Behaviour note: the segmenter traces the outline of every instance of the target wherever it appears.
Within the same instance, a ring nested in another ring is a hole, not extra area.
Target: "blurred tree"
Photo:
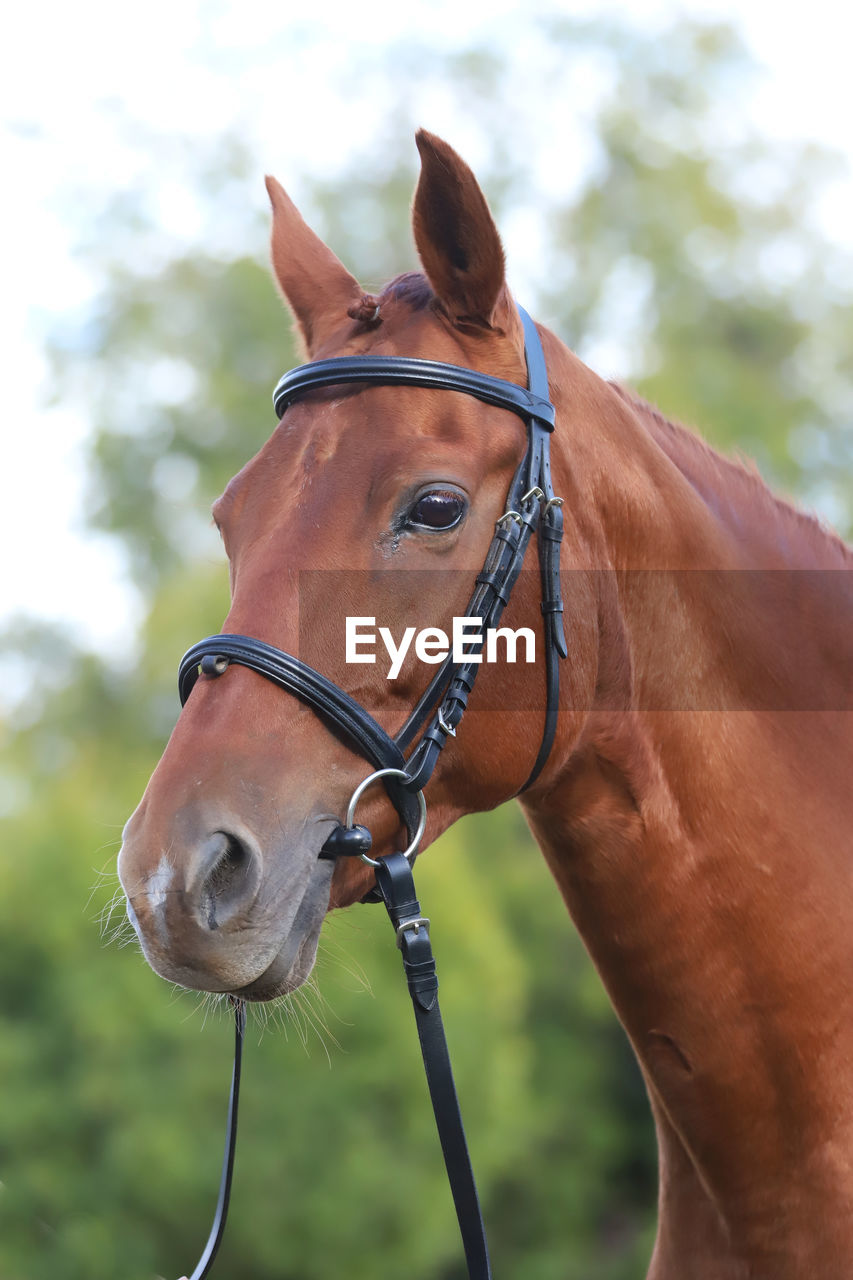
[[[187,187],[218,229],[196,252],[169,241],[135,192],[91,228],[87,255],[104,282],[96,307],[57,334],[53,352],[60,394],[86,403],[93,419],[92,523],[121,541],[147,609],[137,657],[109,666],[41,627],[10,629],[2,652],[27,693],[8,723],[0,776],[6,855],[0,865],[0,1055],[7,1102],[0,1115],[0,1274],[12,1280],[172,1275],[195,1260],[207,1229],[218,1167],[230,1041],[228,1018],[193,1016],[194,997],[175,1003],[132,948],[104,953],[93,918],[102,910],[123,942],[122,905],[109,908],[121,824],[138,797],[176,715],[174,661],[192,639],[218,628],[227,606],[226,571],[207,516],[210,501],[269,433],[271,384],[295,356],[265,262],[265,232],[245,183],[255,164],[231,141],[201,157],[178,147]],[[414,176],[410,87],[414,77],[457,103],[459,119],[484,121],[475,164],[503,227],[525,226],[533,198],[543,209],[528,251],[514,252],[526,299],[603,372],[630,378],[666,410],[704,424],[715,442],[752,451],[778,480],[851,516],[851,437],[839,426],[850,407],[850,323],[827,250],[809,219],[828,162],[816,153],[756,144],[731,112],[748,70],[736,40],[724,29],[677,25],[663,39],[596,24],[530,22],[526,51],[554,108],[546,124],[504,104],[518,64],[499,44],[459,56],[395,49],[357,74],[389,103],[386,131],[309,194],[317,226],[369,285],[413,264],[406,211]],[[434,911],[447,1024],[498,1268],[530,1280],[629,1280],[643,1274],[653,1231],[654,1153],[642,1085],[619,1027],[516,809],[510,808],[457,826],[418,865],[422,897]],[[359,908],[329,921],[316,989],[297,996],[278,1016],[286,1035],[251,1036],[234,1211],[219,1271],[253,1280],[325,1278],[343,1268],[369,1276],[461,1277],[458,1246],[395,952],[380,914]],[[554,140],[573,134],[561,85],[585,103],[587,163],[558,173]],[[224,238],[218,213],[238,230]]]
[[[849,353],[852,336],[849,297],[830,282],[842,265],[816,228],[817,195],[838,172],[841,160],[813,146],[760,142],[743,126],[750,69],[730,29],[684,27],[650,46],[626,31],[614,39],[610,55],[619,60],[619,91],[602,103],[595,117],[599,159],[577,202],[552,210],[556,261],[550,260],[546,300],[583,357],[617,357],[638,391],[675,418],[698,426],[713,444],[754,457],[768,481],[818,506],[848,532],[853,526],[853,436],[848,426],[853,408]]]

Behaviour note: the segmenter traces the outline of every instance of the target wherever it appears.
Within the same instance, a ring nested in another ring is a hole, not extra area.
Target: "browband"
[[[380,385],[397,384],[463,392],[492,405],[512,411],[526,420],[535,418],[551,432],[555,427],[555,410],[547,396],[547,378],[545,385],[545,397],[519,385],[450,363],[403,357],[354,356],[329,359],[305,364],[285,373],[275,388],[273,399],[276,414],[280,419],[288,407],[307,391],[345,384]]]

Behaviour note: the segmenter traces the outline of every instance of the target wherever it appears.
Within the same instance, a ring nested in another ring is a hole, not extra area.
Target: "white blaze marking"
[[[174,868],[164,853],[157,868],[148,881],[146,890],[156,928],[162,939],[168,935],[166,921],[165,905],[174,879]]]

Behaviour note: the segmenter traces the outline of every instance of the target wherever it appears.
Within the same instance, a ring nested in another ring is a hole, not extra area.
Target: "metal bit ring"
[[[373,772],[358,785],[354,791],[347,807],[344,825],[347,829],[353,829],[356,806],[364,791],[377,780],[384,777],[392,776],[402,779],[408,779],[409,775],[403,770],[394,768],[385,768]],[[408,847],[403,854],[410,862],[416,853],[426,825],[427,808],[423,790],[418,790],[417,795],[419,806],[419,820],[417,829]],[[366,854],[358,855],[363,862],[375,867],[379,865],[379,860],[371,858]]]

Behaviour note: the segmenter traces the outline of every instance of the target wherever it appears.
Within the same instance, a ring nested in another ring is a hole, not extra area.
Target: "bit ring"
[[[364,791],[377,780],[384,777],[392,776],[402,779],[408,779],[409,775],[403,769],[385,768],[373,772],[358,785],[354,791],[347,807],[344,825],[347,829],[352,829],[357,804]],[[410,863],[416,853],[425,829],[427,811],[425,798],[421,789],[417,793],[419,805],[419,822],[414,835],[407,849],[402,852]],[[362,861],[374,867],[379,866],[379,860],[371,858],[366,854],[359,854]]]

